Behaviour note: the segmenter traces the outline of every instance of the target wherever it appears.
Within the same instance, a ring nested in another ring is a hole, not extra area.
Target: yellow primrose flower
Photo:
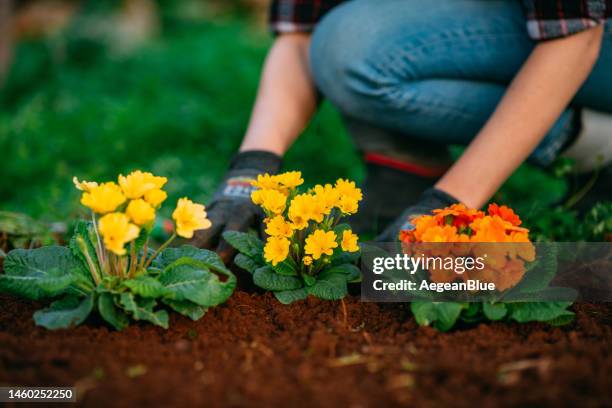
[[[319,201],[323,208],[323,210],[326,215],[330,212],[333,207],[337,205],[340,197],[337,190],[330,184],[326,184],[325,186],[319,185],[314,186],[314,195],[316,200]]]
[[[144,195],[144,199],[150,204],[154,207],[159,207],[163,201],[165,201],[167,197],[167,193],[164,191],[160,189],[155,189],[147,191]]]
[[[264,248],[264,257],[267,262],[271,262],[274,267],[279,263],[284,261],[288,257],[290,242],[288,238],[277,236],[278,237],[269,237]]]
[[[139,234],[139,228],[135,225],[129,222],[128,216],[122,213],[110,213],[100,218],[98,225],[99,232],[103,238],[104,244],[107,249],[117,255],[121,256],[126,253],[125,244],[137,238]]]
[[[118,185],[113,182],[108,182],[91,188],[83,193],[81,199],[81,204],[100,214],[103,214],[115,211],[117,207],[124,203],[126,199]]]
[[[307,255],[308,256],[304,256],[302,260],[304,265],[309,266],[313,263],[313,261],[312,257]]]
[[[177,206],[172,215],[172,217],[176,223],[176,233],[181,237],[189,239],[193,237],[194,231],[210,228],[212,224],[207,218],[204,205],[194,203],[187,198],[182,198],[178,200]]]
[[[326,231],[319,229],[310,234],[306,239],[304,249],[305,253],[311,255],[314,260],[318,260],[323,255],[332,255],[333,251],[338,245],[336,241],[336,234],[332,231]]]
[[[292,224],[286,221],[282,215],[278,215],[272,218],[268,218],[265,220],[266,226],[265,232],[270,236],[274,236],[291,237],[293,233],[293,229]]]
[[[79,181],[77,177],[75,175],[72,180],[75,186],[78,190],[88,192],[92,189],[99,186],[97,182],[91,182],[83,180],[84,181]]]
[[[362,201],[362,194],[361,189],[356,187],[355,182],[342,179],[338,179],[336,182],[335,187],[340,197],[349,197],[357,201]]]
[[[259,205],[270,212],[274,214],[280,214],[284,211],[286,204],[287,197],[282,193],[276,190],[268,189],[262,190],[257,190],[252,193],[251,196],[252,201],[256,204]]]
[[[135,199],[140,198],[147,192],[154,189],[161,189],[167,181],[167,178],[155,176],[151,173],[137,170],[131,173],[127,176],[119,175],[118,181],[125,195],[130,199]]]
[[[301,230],[307,227],[309,219],[318,222],[322,222],[324,215],[324,208],[321,202],[312,195],[305,193],[304,194],[300,194],[292,199],[288,212],[288,217],[293,222],[295,229]]]
[[[257,175],[257,179],[252,181],[250,184],[262,190],[266,190],[268,189],[273,190],[279,188],[279,182],[276,176],[267,173],[263,174]]]
[[[353,214],[357,212],[358,210],[358,200],[354,199],[353,197],[347,196],[342,196],[339,200],[337,204],[337,206],[341,211],[342,213],[347,214]]]
[[[359,237],[350,230],[344,230],[341,241],[341,247],[343,251],[356,252],[360,249],[357,243]]]
[[[127,207],[126,213],[131,220],[137,225],[142,226],[151,222],[155,219],[155,209],[149,203],[142,199],[131,200]]]
[[[301,171],[289,171],[276,176],[276,180],[285,187],[290,189],[302,185],[304,181],[301,175]]]

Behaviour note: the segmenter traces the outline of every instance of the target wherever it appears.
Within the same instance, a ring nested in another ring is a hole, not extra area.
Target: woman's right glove
[[[254,188],[250,183],[260,174],[266,173],[273,174],[278,173],[281,167],[282,161],[281,157],[268,151],[246,151],[237,154],[232,160],[229,169],[220,186],[214,194],[206,209],[208,216],[212,223],[211,229],[198,231],[190,243],[200,248],[215,249],[225,261],[229,261],[235,252],[231,246],[221,238],[222,233],[229,230],[244,231],[262,221],[261,209],[252,203],[250,196]]]
[[[394,242],[398,240],[400,231],[414,229],[413,220],[420,215],[429,214],[434,210],[443,208],[460,202],[444,191],[435,188],[431,188],[424,191],[420,197],[419,201],[415,204],[409,207],[389,226],[376,238],[376,242]]]

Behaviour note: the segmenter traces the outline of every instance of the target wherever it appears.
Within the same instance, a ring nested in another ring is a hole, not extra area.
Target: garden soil
[[[198,323],[171,313],[171,329],[165,330],[145,324],[136,324],[121,332],[112,331],[94,317],[81,327],[60,331],[49,331],[33,326],[32,314],[40,304],[0,295],[0,385],[27,386],[76,386],[79,403],[95,407],[118,406],[256,406],[277,407],[327,406],[342,407],[417,406],[612,406],[612,304],[580,304],[573,307],[578,316],[573,324],[560,328],[539,324],[492,323],[461,327],[450,333],[440,333],[430,327],[417,327],[406,305],[362,303],[358,297],[349,297],[343,302],[328,302],[312,298],[287,306],[279,304],[272,295],[249,292],[242,288],[224,305],[211,310]]]

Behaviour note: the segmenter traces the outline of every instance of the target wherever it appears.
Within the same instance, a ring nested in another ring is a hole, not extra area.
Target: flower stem
[[[144,265],[143,269],[147,269],[151,263],[159,254],[162,251],[167,247],[169,246],[169,245],[177,236],[176,232],[174,232],[171,237],[154,252],[152,256],[148,259]]]
[[[134,242],[133,240],[130,244],[130,262],[129,267],[128,278],[131,279],[135,276],[137,262],[136,257],[136,251]]]
[[[142,250],[142,254],[139,265],[139,267],[141,270],[144,266],[147,255],[148,249],[148,245],[150,236],[148,234],[147,237],[144,243]]]

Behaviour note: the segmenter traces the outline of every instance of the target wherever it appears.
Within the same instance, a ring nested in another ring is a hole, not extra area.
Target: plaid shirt
[[[547,40],[567,36],[598,25],[603,23],[612,16],[612,0],[522,0],[526,16],[527,33],[533,40]],[[346,0],[273,0],[270,10],[270,28],[276,34],[294,32],[310,32],[326,12]]]

